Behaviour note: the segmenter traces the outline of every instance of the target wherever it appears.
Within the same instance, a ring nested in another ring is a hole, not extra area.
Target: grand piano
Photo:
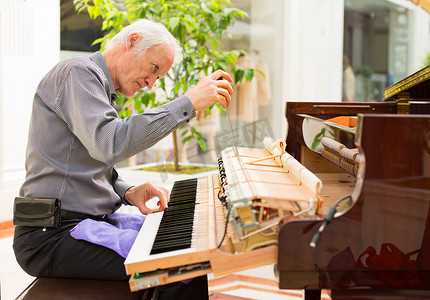
[[[264,139],[265,149],[251,149],[240,147],[230,147],[221,151],[218,174],[175,182],[171,193],[169,206],[165,211],[148,215],[125,262],[126,273],[130,275],[130,290],[135,291],[211,273],[218,276],[260,266],[275,264],[279,278],[279,289],[305,289],[305,299],[321,299],[321,289],[330,290],[332,299],[430,299],[430,101],[426,98],[430,66],[385,90],[383,103],[336,103],[286,102],[286,116],[288,127],[286,139],[274,141],[269,138]]]
[[[332,299],[430,299],[430,82],[430,66],[385,89],[383,102],[371,103],[338,103],[286,102],[286,117],[288,124],[286,143],[286,151],[322,180],[323,186],[320,195],[324,201],[320,213],[314,216],[285,216],[279,224],[278,253],[279,288],[284,289],[305,289],[305,299],[320,299],[321,289],[330,289]]]

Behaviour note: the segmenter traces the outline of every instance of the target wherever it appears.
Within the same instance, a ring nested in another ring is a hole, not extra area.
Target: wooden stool
[[[51,299],[72,300],[81,299],[90,300],[94,299],[113,300],[123,299],[138,300],[148,300],[152,298],[153,289],[136,292],[131,292],[127,281],[114,281],[96,280],[76,279],[54,278],[37,278],[18,296],[17,300],[42,300]]]

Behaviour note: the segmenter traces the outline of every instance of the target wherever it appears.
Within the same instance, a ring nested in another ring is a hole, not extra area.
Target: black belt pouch
[[[39,227],[56,227],[60,224],[61,220],[61,201],[57,199],[51,198],[40,198],[20,197],[16,197],[14,202],[14,206],[13,213],[14,211],[13,222],[14,225],[28,226]]]

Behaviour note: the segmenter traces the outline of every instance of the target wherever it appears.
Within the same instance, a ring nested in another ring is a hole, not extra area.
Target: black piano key
[[[195,188],[197,183],[197,178],[194,178],[194,179],[187,181],[189,180],[180,181],[176,181],[173,186],[172,191],[172,193],[176,193],[178,191],[182,190],[186,188]]]
[[[191,231],[189,232],[178,233],[174,235],[173,234],[168,236],[159,237],[155,243],[153,245],[153,249],[162,246],[166,246],[184,243],[191,243],[192,233]]]
[[[183,200],[184,201],[193,200],[196,198],[194,196],[190,195],[173,195],[175,196],[171,196],[170,199],[169,204],[175,204],[173,205],[181,204]],[[195,195],[196,191],[192,191],[193,195]]]
[[[181,226],[184,224],[189,224],[191,227],[194,217],[194,215],[180,215],[182,216],[174,215],[170,215],[172,216],[167,216],[166,219],[162,220],[159,225],[159,229],[163,229],[165,226],[169,226],[174,225]]]
[[[190,191],[195,191],[197,188],[194,186],[183,186],[179,188],[178,188],[171,192],[171,194],[176,195],[181,195],[188,194],[185,192]]]
[[[190,247],[191,243],[184,245],[174,245],[166,247],[160,248],[153,248],[151,252],[151,254],[157,254],[172,251],[185,249]]]
[[[176,240],[178,239],[182,239],[189,238],[192,233],[192,231],[188,230],[187,231],[173,232],[167,234],[163,234],[163,235],[157,238],[157,243],[154,243],[154,247],[155,246],[164,242],[167,241],[171,243]]]
[[[170,214],[168,215],[175,214],[179,215],[184,212],[193,211],[195,207],[195,204],[193,203],[186,203],[188,204],[180,205],[170,206],[164,210],[165,214]]]
[[[189,185],[177,187],[173,187],[171,194],[183,194],[186,192],[184,191],[189,191],[196,190],[197,188],[194,184],[193,185]]]
[[[188,189],[181,192],[179,193],[171,194],[171,197],[170,197],[173,201],[171,202],[179,201],[179,198],[183,198],[181,197],[188,198],[192,198],[194,193],[198,190],[194,189]]]
[[[189,203],[191,204],[172,206],[174,207],[169,207],[164,210],[164,214],[168,214],[169,215],[174,214],[178,214],[190,211],[194,211],[195,206],[193,203]]]
[[[169,216],[168,219],[162,220],[162,222],[160,222],[159,229],[159,230],[173,225],[174,226],[182,226],[186,224],[190,226],[192,226],[193,221],[194,217],[193,215],[187,216],[182,216],[172,215],[174,216]]]
[[[164,228],[170,226],[180,225],[184,223],[189,223],[191,227],[192,226],[193,216],[192,216],[185,218],[175,216],[173,217],[177,219],[171,220],[167,220],[160,224],[159,228],[163,229]]]
[[[189,248],[191,245],[191,237],[185,237],[187,238],[183,238],[175,242],[169,241],[164,241],[154,245],[151,251],[157,251],[164,250],[165,252],[170,251],[173,247],[176,249],[182,249]]]
[[[168,205],[168,207],[175,207],[184,205],[189,204],[193,204],[195,203],[195,199],[182,199],[180,202],[172,203],[169,202]]]
[[[193,217],[194,216],[193,212],[189,212],[191,213],[173,214],[166,214],[166,218],[164,220],[163,217],[161,222],[160,223],[160,227],[161,225],[161,224],[175,222],[181,222],[181,220],[185,220],[182,222],[187,222],[185,221]]]
[[[160,253],[188,248],[191,246],[191,242],[193,229],[196,196],[197,190],[197,178],[180,181],[175,182],[172,189],[168,206],[165,210],[162,218],[152,247],[151,254],[155,254]]]
[[[168,211],[164,213],[166,219],[171,217],[172,216],[180,216],[193,215],[195,210],[192,208],[182,208],[184,209],[179,209],[172,211]]]
[[[172,215],[174,216],[169,216],[169,219],[167,219],[163,220],[160,224],[159,228],[163,228],[163,226],[166,226],[174,224],[192,223],[193,217],[193,215],[187,216],[182,216]]]
[[[192,226],[187,228],[188,227],[175,228],[177,227],[173,226],[169,228],[167,228],[159,233],[157,233],[156,237],[158,238],[156,239],[161,238],[164,236],[166,236],[174,233],[183,232],[192,232]]]
[[[191,194],[189,193],[194,193],[197,189],[195,188],[188,187],[184,188],[180,188],[182,189],[173,193],[171,193],[171,195],[173,198],[185,196],[189,196]]]
[[[183,245],[191,245],[191,233],[188,237],[182,238],[175,240],[166,240],[157,242],[153,245],[152,249],[156,249],[167,248],[174,246]]]
[[[194,212],[194,207],[174,207],[178,209],[171,210],[167,210],[169,211],[165,212],[166,217],[165,217],[166,219],[170,217],[171,216],[177,216],[188,215],[192,215]]]
[[[179,243],[189,242],[192,237],[192,231],[193,233],[192,227],[191,229],[185,230],[181,232],[171,233],[164,234],[156,237],[158,238],[154,241],[153,248],[155,248],[160,245],[166,244],[171,245]]]
[[[183,203],[181,202],[194,199],[194,197],[189,195],[176,195],[170,198],[169,204],[170,203],[175,205]],[[194,196],[196,192],[194,190],[193,192]]]
[[[167,232],[163,232],[162,234],[157,235],[157,237],[154,243],[154,244],[159,241],[162,240],[169,239],[172,237],[180,235],[186,236],[184,235],[188,234],[192,234],[193,229],[191,226],[190,228],[174,229],[171,230]]]
[[[177,230],[168,232],[164,232],[156,237],[156,239],[154,243],[154,246],[157,242],[162,241],[169,239],[173,241],[171,242],[175,242],[174,237],[181,235],[182,236],[191,235],[193,231],[192,228],[188,228],[190,229]]]
[[[192,228],[192,224],[186,223],[188,224],[182,224],[176,223],[178,224],[172,223],[166,223],[164,226],[157,231],[157,235],[159,233],[163,234],[162,233],[169,231],[168,230],[176,229],[179,230],[181,229]]]
[[[174,240],[168,240],[162,241],[155,243],[154,244],[152,248],[151,253],[152,254],[170,251],[174,248],[174,250],[189,248],[191,245],[191,235],[188,236],[179,238],[180,239]]]
[[[160,227],[162,224],[166,224],[174,222],[182,223],[186,222],[191,218],[193,218],[194,215],[192,211],[191,213],[173,214],[166,214],[166,219],[162,220],[162,222],[160,222]],[[181,221],[181,220],[185,220],[182,222]]]
[[[193,217],[194,215],[192,211],[191,213],[173,214],[167,214],[165,220],[164,218],[160,224],[160,225],[166,223],[177,222],[181,222],[181,220],[185,220],[182,222],[187,222],[185,221]]]

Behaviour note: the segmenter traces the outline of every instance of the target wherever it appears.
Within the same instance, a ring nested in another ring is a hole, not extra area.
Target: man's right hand
[[[233,89],[231,85],[233,81],[229,73],[225,72],[221,70],[218,70],[213,73],[205,77],[193,88],[186,93],[186,94],[190,99],[194,107],[194,111],[201,111],[206,109],[212,105],[216,103],[221,103],[223,108],[227,108],[230,104],[231,100],[231,94],[233,93]],[[223,80],[217,80],[221,78]]]

